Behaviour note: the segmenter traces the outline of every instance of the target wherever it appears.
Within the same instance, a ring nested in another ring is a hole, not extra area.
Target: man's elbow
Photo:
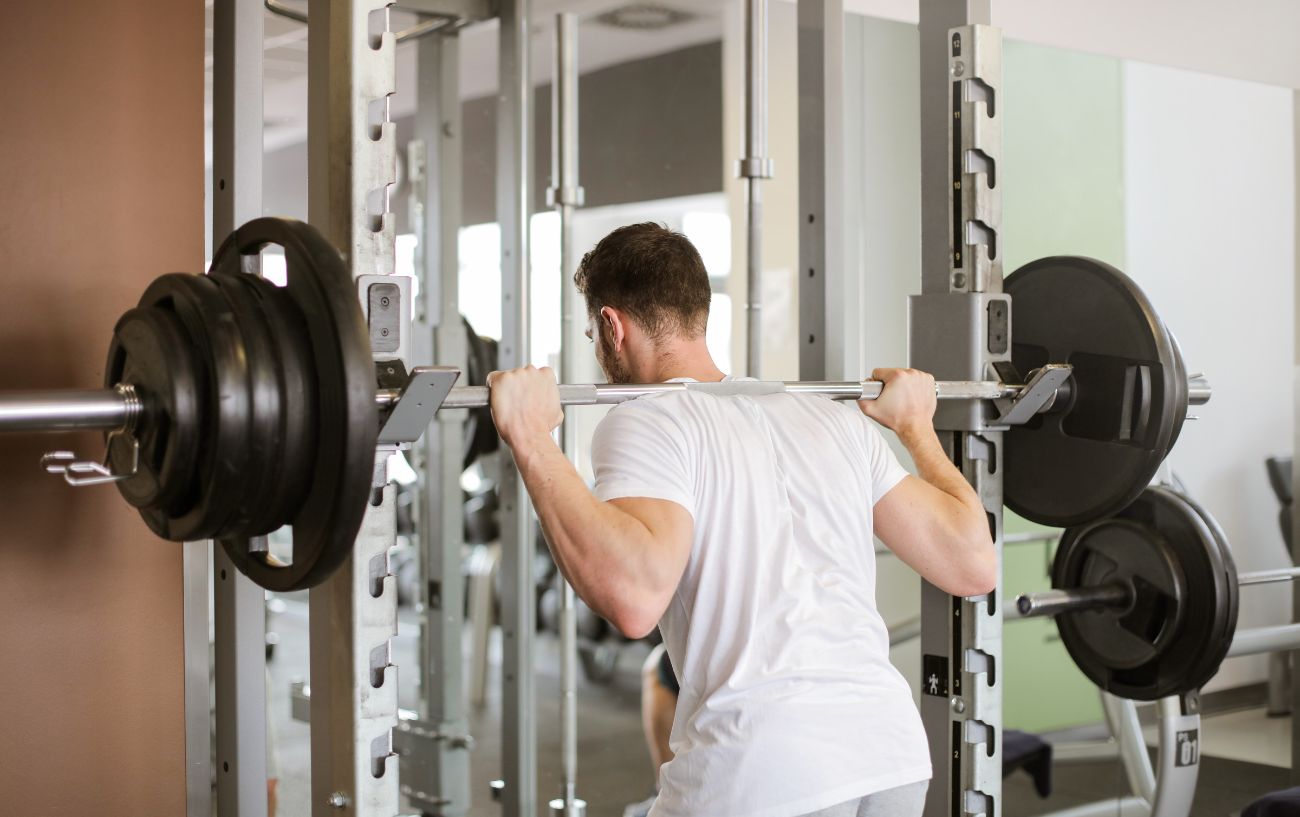
[[[651,599],[626,600],[611,609],[606,617],[610,624],[616,628],[624,637],[634,640],[643,638],[648,635],[657,627],[666,606]]]
[[[965,558],[961,559],[960,568],[954,572],[952,586],[946,589],[953,595],[965,597],[983,596],[996,590],[1000,572],[997,555],[984,515],[980,513],[978,519],[972,519],[966,529],[956,534],[964,544]]]

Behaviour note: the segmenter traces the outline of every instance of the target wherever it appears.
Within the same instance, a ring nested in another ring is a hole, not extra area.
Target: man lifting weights
[[[944,454],[932,425],[936,394],[931,376],[913,370],[879,369],[873,375],[887,383],[879,399],[854,406],[814,395],[774,394],[725,396],[685,391],[643,397],[613,408],[592,438],[593,494],[551,437],[563,417],[553,372],[529,367],[491,375],[491,409],[502,440],[510,447],[560,570],[587,604],[629,637],[642,637],[659,625],[681,688],[671,735],[672,758],[660,769],[660,790],[651,817],[794,817],[798,815],[920,815],[931,770],[926,738],[907,684],[888,659],[888,633],[875,605],[874,534],[923,577],[956,596],[983,595],[995,586],[998,569],[985,512],[971,487]],[[704,343],[711,288],[700,255],[686,237],[651,223],[617,228],[584,257],[574,279],[586,300],[598,362],[611,382],[725,381]],[[863,415],[893,430],[913,457],[920,478],[905,473],[877,429]]]

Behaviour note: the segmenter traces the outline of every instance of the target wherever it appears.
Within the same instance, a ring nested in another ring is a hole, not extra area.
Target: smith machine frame
[[[389,639],[396,633],[396,596],[385,555],[396,539],[391,487],[369,511],[350,563],[311,594],[312,811],[315,816],[397,814],[401,793],[425,814],[462,815],[470,806],[467,722],[462,684],[459,492],[460,417],[445,411],[415,453],[423,478],[420,506],[424,616],[421,709],[400,725]],[[1010,304],[1001,292],[1000,191],[993,184],[1000,156],[1001,38],[989,24],[989,0],[934,0],[921,5],[923,269],[921,294],[911,299],[911,362],[945,380],[983,381],[1009,352]],[[415,308],[416,333],[403,325],[397,343],[375,344],[377,359],[436,359],[453,365],[465,358],[456,284],[460,175],[457,30],[467,23],[495,16],[500,20],[497,188],[503,266],[503,368],[528,362],[528,229],[532,123],[528,0],[407,0],[402,6],[426,15],[419,47],[417,137],[408,150],[422,287]],[[384,0],[310,0],[310,220],[345,251],[362,291],[386,283],[406,302],[411,288],[392,276],[394,230],[387,204],[396,158],[387,100],[395,88],[395,41]],[[1001,641],[1000,594],[957,600],[928,585],[923,590],[924,715],[935,771],[926,817],[1000,813]],[[837,343],[848,335],[845,316],[827,308],[826,282],[843,273],[843,0],[799,0],[800,269],[801,380],[822,381],[844,365]],[[211,567],[216,580],[217,776],[222,815],[265,815],[265,706],[262,591],[234,570],[218,547]],[[533,817],[537,809],[533,634],[532,530],[526,495],[508,457],[501,457],[503,784],[499,792],[505,815]],[[260,214],[262,1],[216,0],[214,11],[214,236]],[[207,699],[206,591],[209,563],[207,542],[186,548],[186,681],[189,814],[210,814]],[[748,131],[740,172],[749,182],[750,324],[759,319],[759,181],[772,173],[765,153],[765,4],[747,3]],[[982,497],[1001,548],[1000,432],[991,430],[981,401],[948,401],[935,419],[945,445]],[[550,198],[561,214],[566,272],[573,264],[570,213],[583,202],[577,179],[575,22],[558,19],[555,179]],[[565,740],[565,785],[555,810],[582,814],[572,786],[577,751]],[[571,623],[566,623],[564,720],[574,721]],[[376,458],[376,487],[385,485],[386,448]],[[394,748],[400,748],[408,774],[399,790]],[[752,343],[746,361],[756,371],[762,356]],[[566,283],[566,319],[576,309]]]
[[[994,185],[1001,156],[1001,34],[990,26],[990,0],[928,0],[920,5],[920,80],[922,155],[922,287],[910,303],[910,365],[932,372],[940,380],[983,380],[999,362],[1009,361],[1010,300],[1002,292],[1000,189]],[[927,584],[922,589],[922,717],[930,739],[933,774],[925,817],[1001,814],[1001,587],[984,597],[961,600]],[[798,64],[800,180],[800,271],[800,380],[833,380],[842,364],[849,316],[828,304],[827,287],[843,269],[845,240],[843,169],[844,163],[844,10],[842,0],[800,0],[798,4]],[[935,421],[945,448],[983,499],[1000,558],[1002,523],[1001,451],[1003,432],[991,430],[984,403],[942,402]]]

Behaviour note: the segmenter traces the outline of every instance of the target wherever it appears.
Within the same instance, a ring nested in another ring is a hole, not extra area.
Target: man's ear
[[[620,351],[626,338],[626,328],[625,319],[619,310],[606,306],[601,308],[600,319],[605,328],[609,331],[613,348],[616,352]]]

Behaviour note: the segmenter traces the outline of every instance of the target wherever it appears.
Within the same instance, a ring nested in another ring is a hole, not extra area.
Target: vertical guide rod
[[[575,13],[562,13],[555,16],[554,64],[552,87],[552,185],[547,196],[558,214],[560,237],[560,275],[562,323],[559,376],[561,380],[576,372],[577,344],[572,341],[577,328],[575,317],[579,299],[572,279],[577,257],[573,244],[573,212],[583,204],[584,194],[579,182],[579,152],[578,107],[579,79],[577,53],[578,19]],[[552,812],[558,811],[567,817],[579,817],[585,805],[576,796],[577,760],[577,643],[574,589],[561,575],[558,579],[560,583],[559,625],[561,664],[560,693],[562,784],[561,798],[550,802]],[[561,427],[561,443],[566,454],[576,466],[579,456],[576,423],[574,416],[567,415]]]
[[[529,362],[529,227],[532,162],[532,101],[530,30],[530,0],[501,0],[499,8],[499,81],[497,116],[497,211],[501,237],[502,336],[499,347],[499,366],[504,369],[523,366]],[[501,533],[502,731],[503,810],[506,817],[536,817],[536,712],[534,683],[535,588],[533,580],[533,539],[529,499],[509,452],[501,451],[499,483]]]
[[[417,506],[421,601],[419,729],[438,738],[421,740],[418,751],[403,760],[402,790],[412,809],[441,817],[457,817],[468,813],[471,803],[469,726],[464,677],[464,585],[461,579],[464,514],[460,479],[463,469],[464,415],[454,412],[440,412],[415,448],[420,478]],[[440,360],[465,370],[467,339],[459,308],[458,232],[461,220],[461,119],[458,34],[452,31],[418,39],[415,138],[408,146],[411,187],[411,218],[417,238],[415,269],[420,286],[412,348],[413,360]]]
[[[268,808],[264,591],[237,570],[223,548],[213,543],[215,703],[217,797],[223,817],[265,817]],[[217,243],[240,224],[262,215],[263,92],[262,80],[264,17],[259,0],[217,0],[213,7],[213,94],[212,239]],[[211,789],[205,765],[191,762],[200,752],[205,759],[211,751],[208,729],[190,725],[207,721],[208,678],[199,678],[199,667],[207,667],[207,588],[204,580],[201,598],[191,598],[201,585],[196,575],[186,580],[186,640],[187,770],[204,778],[187,786],[191,810],[203,799],[194,788]],[[207,564],[209,542],[186,543],[185,564],[187,573],[196,573]],[[251,273],[260,271],[259,258],[247,258]],[[197,624],[200,607],[203,612],[203,627]],[[210,809],[196,812],[204,817],[210,814]]]
[[[746,203],[746,256],[747,276],[746,299],[746,374],[751,377],[762,377],[762,211],[761,180],[771,178],[773,170],[768,152],[768,0],[744,0],[745,36],[745,155],[738,163],[738,175],[745,181]]]

